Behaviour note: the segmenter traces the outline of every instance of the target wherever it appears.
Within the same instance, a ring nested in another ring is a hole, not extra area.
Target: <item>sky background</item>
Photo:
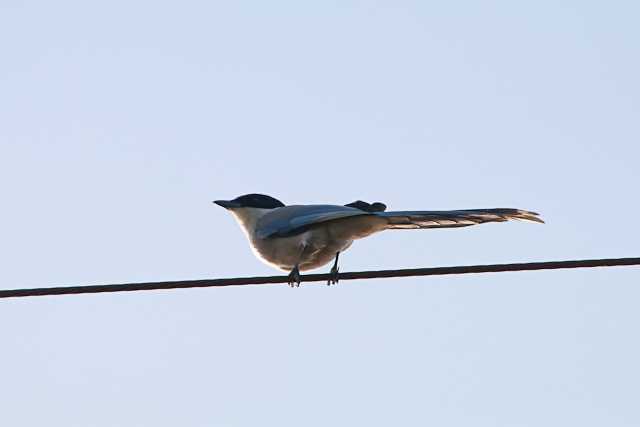
[[[357,199],[386,202],[390,209],[444,209],[514,207],[539,211],[548,224],[509,223],[450,230],[390,231],[356,243],[341,258],[341,271],[613,257],[639,256],[637,226],[640,141],[640,3],[576,1],[397,2],[35,1],[0,0],[0,288],[211,278],[279,274],[255,259],[233,217],[210,201],[253,192],[268,193],[288,203],[347,203]],[[309,284],[293,290],[281,285],[0,300],[1,364],[0,402],[3,426],[25,426],[411,426],[640,426],[639,270],[635,267],[342,282],[333,288]]]

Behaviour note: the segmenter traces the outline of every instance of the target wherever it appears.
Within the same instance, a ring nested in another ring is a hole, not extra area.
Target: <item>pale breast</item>
[[[345,251],[353,242],[349,240],[337,240],[330,237],[327,232],[326,228],[316,228],[295,236],[263,239],[253,239],[252,247],[257,257],[267,264],[284,271],[290,271],[297,263],[300,270],[304,271],[320,267],[332,261],[338,252]]]
[[[303,248],[305,248],[310,233],[306,232],[299,235],[287,237],[262,239],[256,238],[251,241],[252,248],[257,257],[267,264],[284,271],[290,271],[299,262]]]
[[[284,271],[291,271],[297,263],[300,270],[304,271],[321,267],[333,261],[338,252],[342,252],[349,248],[354,240],[365,237],[373,233],[383,230],[388,223],[385,219],[374,216],[358,216],[351,218],[346,218],[319,224],[300,234],[287,237],[272,237],[261,239],[255,236],[251,240],[252,247],[257,257],[267,264]]]

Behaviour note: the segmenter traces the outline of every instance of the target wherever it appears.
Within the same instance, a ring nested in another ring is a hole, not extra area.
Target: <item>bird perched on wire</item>
[[[327,285],[338,283],[339,274],[338,261],[340,253],[349,248],[354,241],[384,230],[395,229],[418,229],[464,227],[489,222],[503,222],[509,220],[522,220],[543,223],[537,213],[518,209],[503,208],[439,211],[386,211],[386,205],[379,202],[370,204],[359,200],[345,205],[286,205],[271,196],[260,194],[247,194],[231,200],[218,200],[213,202],[230,211],[245,233],[256,256],[268,265],[289,272],[288,280],[289,286],[299,286],[301,281],[300,272],[320,267],[334,260]]]

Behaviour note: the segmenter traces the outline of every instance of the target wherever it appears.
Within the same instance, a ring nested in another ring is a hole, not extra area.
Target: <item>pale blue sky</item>
[[[508,223],[453,230],[387,232],[357,243],[341,258],[341,271],[639,255],[637,225],[640,142],[640,5],[636,2],[283,2],[38,2],[3,0],[0,4],[0,159],[2,288],[263,275],[276,273],[255,259],[233,219],[210,200],[263,191],[290,203],[383,201],[392,209],[436,209],[515,207],[540,211],[549,224]],[[345,282],[334,288],[309,284],[298,289],[273,286],[37,298],[0,301],[3,424],[13,426],[390,426],[603,426],[640,426],[638,268],[603,269]]]

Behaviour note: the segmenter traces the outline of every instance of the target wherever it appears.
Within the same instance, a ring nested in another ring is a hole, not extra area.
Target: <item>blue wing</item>
[[[346,206],[330,205],[294,205],[276,209],[263,216],[258,222],[256,228],[256,233],[257,237],[262,239],[270,237],[283,237],[295,235],[308,230],[311,226],[333,220],[356,216],[370,215],[372,214],[359,209]]]

